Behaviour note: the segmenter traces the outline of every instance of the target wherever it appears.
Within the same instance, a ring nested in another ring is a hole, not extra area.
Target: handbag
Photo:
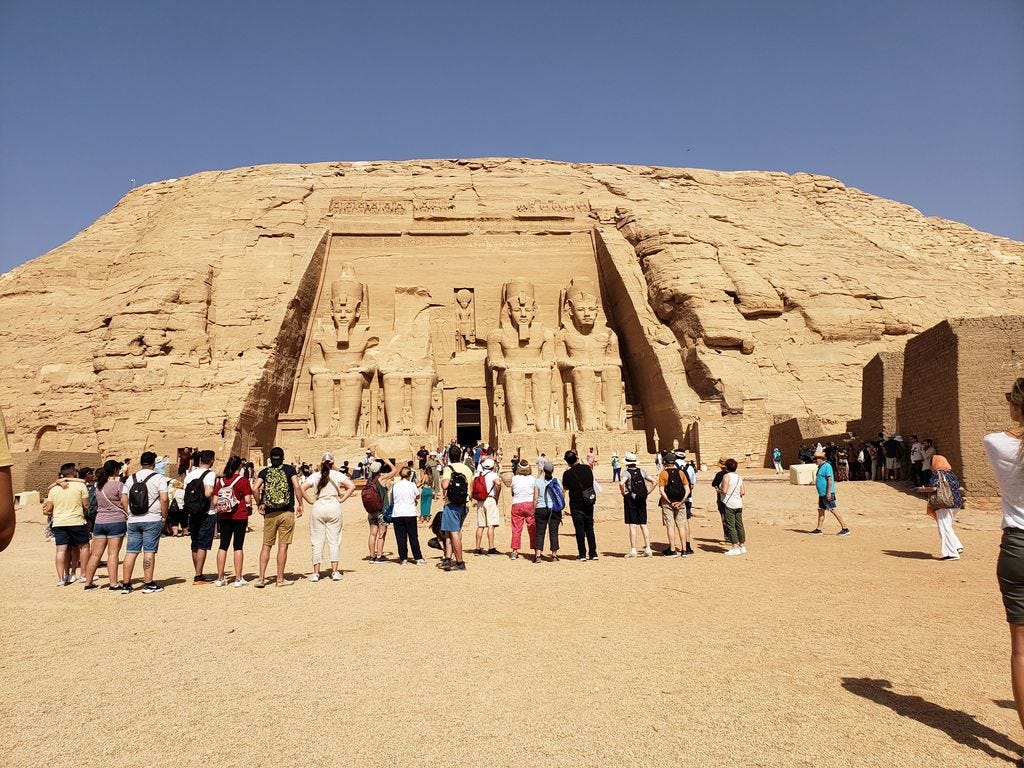
[[[952,509],[955,505],[951,487],[944,471],[937,471],[937,483],[936,490],[928,498],[927,504],[929,509],[933,510],[942,509]]]

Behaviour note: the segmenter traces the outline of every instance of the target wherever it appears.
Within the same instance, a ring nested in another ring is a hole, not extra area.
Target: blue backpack
[[[547,507],[554,512],[562,512],[566,506],[564,492],[557,479],[552,478],[547,485],[545,489],[545,501],[549,502]]]

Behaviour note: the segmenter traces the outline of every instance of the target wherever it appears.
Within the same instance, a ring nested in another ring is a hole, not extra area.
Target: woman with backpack
[[[539,562],[541,553],[543,552],[546,532],[550,542],[551,562],[557,562],[559,549],[558,534],[565,502],[564,495],[558,480],[553,477],[553,465],[548,459],[542,459],[539,463],[539,468],[542,474],[534,480],[534,513],[536,525],[535,542],[535,562]]]
[[[369,563],[382,563],[388,561],[383,553],[389,522],[388,523],[389,490],[385,484],[397,475],[398,471],[382,460],[376,459],[368,465],[366,482],[361,494],[364,510],[367,512]]]
[[[217,587],[226,586],[225,570],[228,546],[233,544],[234,587],[244,587],[246,583],[243,574],[243,546],[248,524],[248,520],[252,507],[252,489],[248,479],[244,476],[242,459],[238,456],[231,456],[226,463],[223,475],[215,481],[213,497],[220,537],[220,542],[217,557],[217,577],[214,583]]]
[[[934,455],[931,461],[930,476],[925,485],[915,489],[919,492],[930,494],[927,506],[927,514],[936,520],[940,541],[941,561],[959,560],[963,547],[953,528],[956,514],[964,505],[960,484],[947,459],[940,455]]]
[[[310,535],[312,551],[312,569],[308,580],[315,582],[320,580],[320,569],[325,539],[328,547],[328,554],[331,564],[331,580],[340,581],[342,577],[339,567],[342,526],[342,504],[355,491],[354,483],[346,476],[333,468],[334,460],[332,453],[325,453],[322,458],[320,469],[307,477],[302,483],[304,500],[312,505],[310,517]]]
[[[534,563],[540,563],[540,551],[536,545],[536,526],[535,509],[537,501],[537,488],[529,463],[523,459],[515,467],[516,472],[511,481],[511,524],[512,528],[510,559],[518,559],[521,545],[523,527],[526,526],[530,546],[534,551]]]

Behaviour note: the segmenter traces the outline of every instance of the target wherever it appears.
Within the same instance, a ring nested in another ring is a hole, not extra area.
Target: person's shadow
[[[855,694],[887,707],[899,714],[946,733],[954,741],[982,752],[992,757],[1014,762],[1022,751],[1022,747],[1006,736],[977,721],[975,716],[928,701],[919,696],[901,694],[892,690],[892,683],[888,680],[844,677],[841,686]]]

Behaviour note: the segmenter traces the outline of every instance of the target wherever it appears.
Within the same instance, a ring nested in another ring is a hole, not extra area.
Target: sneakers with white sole
[[[630,558],[636,558],[638,555],[637,550],[634,548],[629,550],[625,556],[625,557]]]
[[[213,584],[217,587],[223,587],[227,583],[226,579],[216,579]]]
[[[342,576],[341,572],[337,571],[333,571],[330,577],[332,581],[342,581]]]
[[[743,551],[738,547],[733,547],[724,552],[724,555],[729,556],[737,556],[743,554]]]
[[[247,582],[243,579],[242,578],[235,580],[233,583],[233,587],[237,588],[246,586]]]
[[[312,573],[307,576],[308,580],[312,582],[318,582],[320,579],[320,575],[317,571],[317,573]]]

